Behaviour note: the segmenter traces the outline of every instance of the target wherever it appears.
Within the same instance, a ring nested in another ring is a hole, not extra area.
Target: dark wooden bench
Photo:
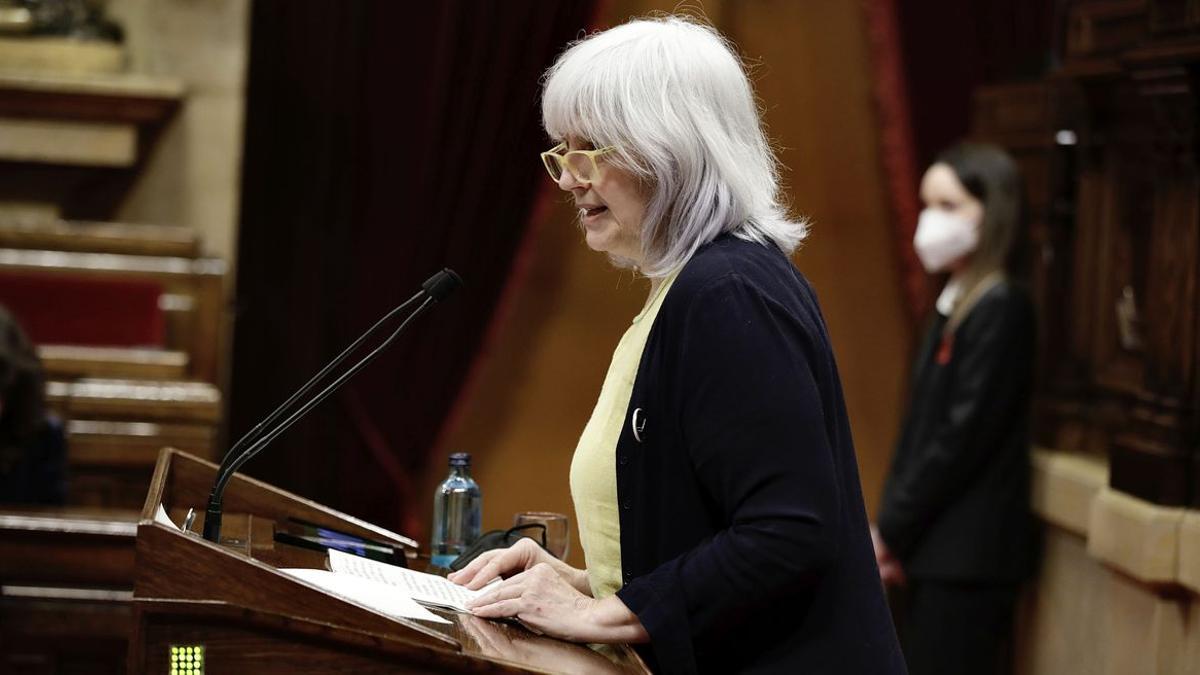
[[[47,384],[47,405],[65,420],[68,439],[69,499],[72,504],[136,509],[144,499],[159,448],[170,445],[211,460],[216,454],[215,442],[221,410],[221,396],[215,386],[206,382],[102,379],[81,379],[68,382],[52,381]]]
[[[132,606],[137,512],[87,509],[0,509],[0,673],[124,673],[127,647],[133,625]]]
[[[86,282],[90,280],[141,281],[155,284],[162,290],[159,304],[165,315],[164,347],[169,350],[184,352],[188,357],[187,373],[190,378],[215,383],[219,378],[223,317],[223,284],[225,265],[220,259],[134,255],[106,253],[0,248],[0,274],[23,276],[33,280],[62,278]]]

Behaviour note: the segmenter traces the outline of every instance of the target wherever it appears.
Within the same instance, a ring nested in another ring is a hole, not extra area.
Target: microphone
[[[461,277],[450,268],[445,268],[431,277],[422,284],[423,291],[439,302],[443,300],[455,290],[463,285]]]
[[[391,345],[409,323],[435,303],[443,300],[464,284],[461,277],[451,269],[444,268],[425,281],[419,291],[403,303],[387,313],[279,406],[235,443],[223,457],[207,505],[203,534],[204,538],[215,543],[219,541],[223,509],[222,501],[223,493],[229,481],[239,468],[260,452],[278,436],[360,371]],[[400,325],[378,346],[336,378],[332,383],[311,398],[287,418],[274,427],[269,427],[341,363],[384,324],[422,297],[424,301],[402,321]]]

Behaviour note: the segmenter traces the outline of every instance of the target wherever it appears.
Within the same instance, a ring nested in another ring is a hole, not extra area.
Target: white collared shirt
[[[961,280],[957,277],[951,277],[947,282],[936,302],[936,310],[943,316],[948,317],[952,312],[955,306],[962,294],[962,285]]]

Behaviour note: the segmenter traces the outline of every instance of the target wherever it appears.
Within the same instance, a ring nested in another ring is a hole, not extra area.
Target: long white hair
[[[807,234],[807,222],[791,219],[781,201],[777,159],[764,134],[751,84],[731,45],[712,27],[680,15],[636,20],[572,43],[545,75],[542,103],[543,124],[550,138],[561,140],[571,137],[618,149],[604,159],[635,175],[651,188],[641,234],[643,259],[638,270],[647,277],[663,277],[685,264],[699,247],[728,231],[751,242],[773,243],[789,255]]]

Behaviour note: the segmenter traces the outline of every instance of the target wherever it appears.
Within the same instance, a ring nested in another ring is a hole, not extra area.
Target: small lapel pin
[[[641,434],[645,427],[646,422],[645,415],[640,407],[634,410],[631,420],[631,428],[636,441],[642,444],[643,440]]]

